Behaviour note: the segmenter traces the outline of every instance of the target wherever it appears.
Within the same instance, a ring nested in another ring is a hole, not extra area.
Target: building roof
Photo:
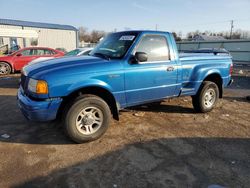
[[[201,35],[197,35],[192,39],[195,41],[214,41],[225,40],[225,38],[221,36],[215,36]]]
[[[55,24],[47,23],[36,22],[24,21],[18,20],[4,19],[0,19],[0,25],[11,25],[18,26],[29,27],[42,28],[55,29],[68,30],[72,30],[77,31],[77,29],[75,27],[68,25]]]

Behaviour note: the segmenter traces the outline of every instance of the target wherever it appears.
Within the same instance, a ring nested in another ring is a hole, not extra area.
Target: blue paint
[[[104,58],[90,56],[86,57],[68,57],[57,59],[47,61],[25,67],[24,71],[27,76],[21,84],[25,90],[20,89],[18,95],[20,107],[29,119],[38,120],[51,120],[55,118],[58,109],[63,98],[78,90],[88,87],[99,87],[111,93],[114,97],[119,107],[124,108],[131,106],[150,102],[172,97],[192,95],[196,94],[201,84],[206,77],[212,74],[217,74],[222,78],[224,87],[227,86],[231,79],[229,72],[232,61],[230,56],[217,56],[205,54],[195,54],[179,57],[177,49],[173,36],[169,32],[149,31],[129,31],[120,33],[123,35],[131,35],[131,33],[137,33],[136,37],[125,55],[120,59],[113,58],[109,60]],[[165,37],[168,42],[170,57],[168,61],[141,63],[133,64],[129,61],[134,54],[134,50],[143,36],[148,34],[153,35],[160,35]],[[27,85],[30,78],[44,80],[48,83],[49,91],[49,95],[37,95],[27,90]],[[36,99],[33,102],[30,98]]]

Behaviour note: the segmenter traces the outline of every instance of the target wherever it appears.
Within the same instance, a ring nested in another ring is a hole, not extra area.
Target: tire
[[[65,130],[68,136],[74,141],[78,143],[82,143],[92,141],[97,139],[103,135],[107,130],[110,123],[111,117],[111,112],[109,107],[107,103],[101,98],[94,95],[82,95],[75,100],[66,111],[64,122]]]
[[[0,62],[0,75],[6,75],[10,74],[12,69],[11,68],[11,67],[8,63],[4,62]]]
[[[195,96],[192,96],[192,100],[193,106],[196,112],[199,112],[204,113],[209,112],[213,109],[217,102],[219,97],[219,90],[217,84],[213,83],[215,82],[208,81],[204,81],[201,86],[198,92]]]

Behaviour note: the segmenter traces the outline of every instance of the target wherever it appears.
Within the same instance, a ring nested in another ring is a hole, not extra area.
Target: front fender
[[[67,90],[66,96],[67,96],[71,93],[76,91],[82,88],[93,87],[98,87],[108,90],[111,94],[113,90],[110,85],[107,84],[107,83],[97,79],[88,79],[90,80],[80,81],[75,83],[69,86]]]

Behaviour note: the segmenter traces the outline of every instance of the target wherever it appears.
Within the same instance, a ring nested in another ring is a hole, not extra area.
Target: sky
[[[215,32],[222,31],[230,31],[230,20],[234,20],[234,29],[250,30],[250,0],[164,0],[70,0],[1,0],[0,14],[0,18],[16,19],[20,20],[62,24],[72,25],[76,27],[84,26],[91,30],[103,30],[108,32],[116,30],[118,31],[130,29],[148,29],[155,30],[156,26],[158,30],[182,32],[184,36],[187,32],[198,30],[203,31],[207,30]]]

